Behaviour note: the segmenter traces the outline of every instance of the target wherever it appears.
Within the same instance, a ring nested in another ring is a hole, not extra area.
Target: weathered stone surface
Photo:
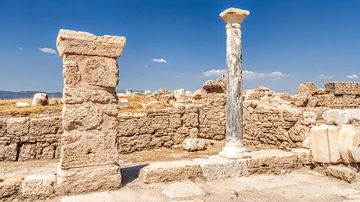
[[[46,117],[44,118],[34,118],[30,119],[30,128],[29,133],[32,135],[37,136],[51,134],[56,134],[61,131],[62,125],[61,121],[61,117]]]
[[[118,158],[118,154],[116,144],[116,132],[98,132],[96,133],[84,132],[82,133],[64,133],[62,137],[62,143],[60,165],[61,169],[68,169],[72,168],[110,164],[117,162]]]
[[[311,153],[309,149],[302,149],[298,148],[300,149],[293,149],[291,152],[296,154],[297,156],[297,162],[302,165],[304,165],[311,164],[312,162],[312,158]]]
[[[187,138],[189,139],[185,139],[182,144],[182,148],[185,150],[193,152],[191,151],[198,151],[206,149],[206,143],[205,139],[195,139]]]
[[[357,128],[353,125],[343,125],[338,135],[339,149],[338,147],[342,162],[346,164],[355,163],[356,163],[360,162],[360,147],[359,149],[360,141],[360,128]]]
[[[248,174],[247,164],[247,160],[245,159],[230,159],[221,157],[216,155],[217,156],[211,156],[207,159],[194,159],[194,162],[200,164],[204,178],[208,181],[210,181],[218,179],[222,179],[226,178],[243,176]]]
[[[0,145],[0,161],[15,161],[17,160],[17,156],[18,146],[17,144],[12,144],[8,145]]]
[[[202,171],[199,164],[192,162],[194,161],[182,160],[177,161],[167,162],[156,163],[152,163],[145,167],[140,170],[139,177],[146,183],[165,182],[176,181],[189,180],[193,180],[197,178],[202,178]]]
[[[21,188],[21,185],[24,178],[21,176],[0,176],[0,199],[6,201],[8,198],[8,201],[11,201],[11,199],[14,199],[18,194]]]
[[[67,85],[75,85],[79,83],[81,79],[81,73],[79,72],[79,68],[76,60],[72,60],[68,59],[63,61],[63,73],[64,83]]]
[[[290,168],[291,169],[297,167],[297,156],[295,153],[287,152],[279,150],[259,150],[261,151],[257,151],[251,152],[251,158],[248,159],[248,169],[250,174],[255,173],[272,173],[279,174],[284,172],[288,172]]]
[[[316,93],[318,89],[317,88],[314,82],[308,82],[306,83],[301,83],[298,88],[298,92],[300,95],[309,96],[310,96]]]
[[[33,96],[32,105],[35,106],[41,106],[48,105],[48,96],[44,93],[37,93]]]
[[[69,30],[65,30],[61,29],[59,32],[57,40],[57,48],[61,57],[68,54],[96,56],[103,56],[117,59],[121,54],[125,45],[126,41],[125,37],[111,36],[96,36],[92,34],[85,32],[81,32]]]
[[[4,118],[0,118],[0,137],[3,137],[6,131],[6,127],[7,119]]]
[[[206,81],[203,85],[203,89],[208,93],[225,93],[226,91],[226,77],[222,77],[221,79],[214,80],[210,80]]]
[[[75,194],[95,191],[106,190],[111,190],[119,188],[121,184],[121,178],[120,167],[117,165],[103,165],[105,166],[85,167],[77,168],[66,170],[62,170],[59,166],[57,173],[57,192],[63,194]]]
[[[109,103],[114,103],[118,102],[115,92],[109,92],[105,90],[90,90],[83,88],[75,88],[65,87],[64,90],[63,95],[63,99],[65,103],[70,104],[80,104],[89,101],[96,103],[106,104]]]
[[[28,134],[29,130],[29,118],[10,118],[8,119],[7,120],[7,134],[18,136],[22,136],[23,135]]]
[[[328,125],[329,124],[333,124],[340,125],[347,124],[356,123],[360,122],[360,109],[349,109],[345,110],[327,110],[323,112],[322,117]]]
[[[68,131],[73,130],[79,130],[81,131],[99,128],[103,121],[102,112],[96,105],[92,105],[86,104],[76,108],[71,108],[65,107],[64,106],[62,114],[63,113],[62,117],[64,130]]]
[[[87,83],[91,85],[104,87],[115,88],[117,85],[119,80],[118,77],[119,72],[116,60],[107,58],[95,57],[94,57],[90,59],[83,59],[87,61],[82,61],[85,63],[84,72],[83,76]]]
[[[356,178],[357,173],[356,170],[354,170],[348,167],[338,166],[328,166],[326,169],[326,173],[328,176],[332,176],[339,179],[346,181],[350,183],[354,181]]]
[[[22,183],[22,185],[21,192],[24,197],[34,199],[43,199],[50,196],[54,194],[55,190],[56,180],[56,176],[54,175],[32,175],[25,177],[25,178]]]
[[[165,189],[161,192],[164,194],[168,197],[171,198],[180,198],[189,197],[200,196],[205,195],[205,193],[202,189],[191,182],[175,182],[165,187]]]
[[[315,126],[311,129],[310,140],[310,147],[311,153],[314,159],[314,161],[322,163],[337,163],[341,162],[341,159],[339,150],[339,146],[338,135],[340,131],[340,127],[325,125],[321,125],[319,126]]]
[[[326,92],[340,95],[359,95],[360,93],[360,83],[358,82],[327,82],[329,83],[325,83],[325,91],[328,91]]]

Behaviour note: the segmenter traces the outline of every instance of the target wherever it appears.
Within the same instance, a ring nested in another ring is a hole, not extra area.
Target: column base
[[[251,158],[251,154],[246,150],[247,149],[243,147],[225,146],[221,152],[219,152],[219,156],[226,158],[232,159],[236,159]]]
[[[112,164],[114,165],[93,166],[89,167],[72,168],[67,170],[61,169],[60,164],[57,172],[57,187],[58,191],[62,194],[76,194],[89,192],[103,190],[111,190],[120,188],[122,179],[120,170],[120,166]]]

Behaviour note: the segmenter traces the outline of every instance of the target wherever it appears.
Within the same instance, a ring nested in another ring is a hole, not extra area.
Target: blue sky
[[[219,16],[222,11],[230,7],[235,7],[249,10],[250,14],[242,23],[244,89],[255,88],[265,86],[278,92],[288,92],[295,94],[300,83],[311,81],[315,82],[319,88],[323,88],[324,83],[330,81],[360,81],[360,0],[198,0],[131,0],[75,1],[25,0],[21,1],[11,0],[0,0],[0,90],[22,91],[31,90],[54,92],[62,91],[63,86],[62,69],[62,61],[57,54],[56,39],[59,29],[69,29],[88,32],[98,35],[111,35],[126,36],[127,42],[123,54],[118,60],[120,71],[120,81],[117,89],[128,88],[154,91],[160,88],[173,90],[181,88],[193,91],[201,87],[206,80],[218,78],[226,70],[225,24]]]

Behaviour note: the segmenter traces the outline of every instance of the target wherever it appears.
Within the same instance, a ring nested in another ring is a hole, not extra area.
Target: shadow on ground
[[[123,168],[121,169],[122,181],[122,186],[126,186],[127,184],[131,182],[137,178],[138,178],[140,170],[144,167],[148,165],[149,164],[143,164],[139,165],[130,167]]]

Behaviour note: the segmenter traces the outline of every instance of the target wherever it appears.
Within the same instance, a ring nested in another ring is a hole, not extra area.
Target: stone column
[[[226,114],[226,143],[224,148],[218,155],[229,158],[242,158],[249,157],[249,154],[243,146],[242,142],[243,136],[243,106],[242,101],[243,97],[242,82],[242,56],[241,33],[241,23],[245,17],[249,15],[249,11],[233,8],[228,8],[219,15],[226,22],[226,48],[227,52],[226,56],[227,70],[227,91]]]
[[[116,59],[120,56],[125,45],[125,37],[109,36],[104,36],[98,37],[86,32],[79,32],[68,30],[60,30],[57,40],[57,48],[61,57],[63,58],[63,75],[64,79],[62,119],[64,131],[62,135],[62,142],[60,162],[57,173],[57,184],[59,191],[63,194],[88,192],[98,190],[106,190],[119,188],[121,184],[121,178],[120,167],[118,164],[118,152],[116,138],[116,133],[118,109],[117,106],[118,100],[115,90],[119,80],[119,72]]]

